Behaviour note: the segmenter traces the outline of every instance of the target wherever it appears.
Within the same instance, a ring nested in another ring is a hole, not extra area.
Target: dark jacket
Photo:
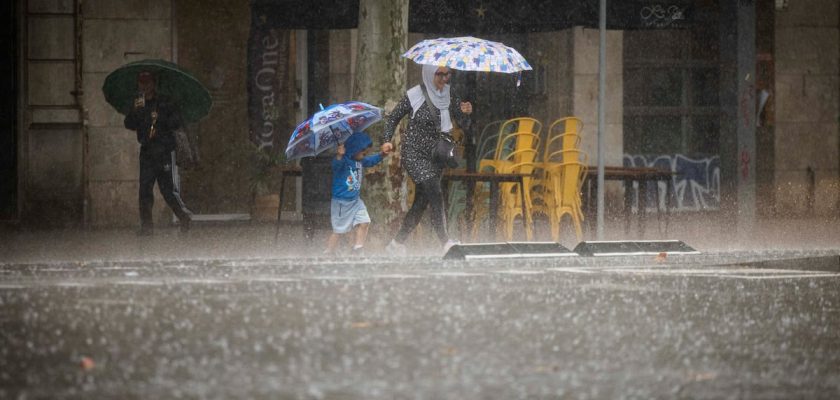
[[[424,182],[430,179],[440,179],[442,168],[434,162],[434,154],[440,134],[439,135],[440,119],[439,114],[430,108],[428,102],[424,102],[410,120],[401,144],[401,164],[415,183]],[[383,142],[390,142],[401,119],[413,112],[408,96],[404,96],[394,109],[385,119]],[[452,92],[449,108],[451,119],[463,129],[468,128],[470,121],[469,116],[461,112],[460,104],[462,100]]]
[[[126,115],[124,122],[124,126],[129,129],[136,131],[137,140],[141,145],[141,151],[151,151],[155,153],[168,153],[175,150],[176,144],[174,133],[181,125],[181,120],[178,112],[175,106],[164,100],[157,97],[146,101],[145,106],[141,108],[132,108],[128,115]],[[157,119],[154,123],[155,127],[155,137],[150,139],[150,131],[153,121],[153,112],[157,110]]]

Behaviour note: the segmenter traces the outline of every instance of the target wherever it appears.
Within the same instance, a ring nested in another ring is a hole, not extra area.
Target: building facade
[[[683,211],[714,210],[739,202],[760,217],[810,214],[837,218],[840,206],[840,5],[836,0],[781,1],[696,0],[691,9],[693,26],[681,29],[609,30],[607,41],[606,165],[663,165],[684,174],[677,183],[676,207]],[[11,96],[3,103],[1,216],[3,221],[27,227],[129,227],[137,224],[138,143],[100,93],[106,75],[124,63],[153,57],[176,62],[190,71],[210,89],[214,102],[210,116],[188,128],[199,139],[200,166],[181,172],[183,197],[195,213],[211,215],[248,214],[253,200],[249,186],[252,131],[248,113],[248,44],[253,14],[248,0],[15,0],[9,3],[5,47],[12,56],[4,65],[4,87]],[[487,38],[505,42],[521,50],[536,70],[524,75],[525,85],[516,89],[500,77],[477,77],[474,97],[476,126],[522,114],[536,117],[547,126],[553,119],[574,115],[584,120],[583,147],[595,163],[598,96],[598,29],[571,27],[560,30],[487,34]],[[351,97],[357,45],[355,29],[304,29],[280,26],[272,29],[285,43],[277,72],[279,104],[276,129],[286,135],[320,102],[344,101]],[[283,208],[293,215],[302,207],[298,187]],[[651,1],[650,18],[668,10],[667,1]],[[172,217],[159,197],[155,213],[161,222]],[[420,70],[410,63],[406,77],[409,87],[417,82]],[[411,32],[409,43],[443,34]],[[611,196],[619,197],[622,188],[610,187]],[[747,7],[732,14],[729,7]],[[744,213],[736,204],[731,212]]]

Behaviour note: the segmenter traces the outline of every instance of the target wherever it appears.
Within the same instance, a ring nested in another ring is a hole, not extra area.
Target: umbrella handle
[[[337,135],[333,125],[330,125],[328,128],[333,136],[334,137],[338,138],[338,135]],[[336,142],[338,145],[343,144],[343,141],[337,140],[336,141]]]

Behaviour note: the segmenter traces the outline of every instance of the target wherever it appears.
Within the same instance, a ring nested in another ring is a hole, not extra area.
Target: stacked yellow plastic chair
[[[560,142],[561,146],[560,150],[564,150],[579,149],[580,143],[580,136],[583,125],[581,119],[574,117],[567,117],[556,120],[550,125],[548,131],[550,141],[555,136]],[[546,154],[550,149],[547,145],[546,150]]]
[[[488,123],[482,130],[477,141],[477,158],[479,161],[483,159],[491,159],[495,157],[496,149],[498,144],[498,140],[500,136],[500,127],[506,121],[502,120],[498,120]]]
[[[534,131],[538,133],[541,129],[541,123],[531,118],[524,118],[496,121],[489,123],[482,132],[480,143],[478,147],[478,161],[477,170],[481,172],[497,172],[497,164],[502,154],[513,150],[510,148],[502,149],[502,138],[519,131]],[[471,236],[474,241],[478,239],[478,233],[481,226],[481,221],[487,221],[489,213],[489,183],[477,183],[474,195],[474,222]],[[508,142],[504,146],[514,146],[515,143]]]
[[[499,137],[493,159],[482,159],[479,163],[479,171],[492,171],[498,173],[514,173],[533,174],[540,140],[539,134],[543,125],[538,120],[526,117],[522,117],[505,121],[499,128]],[[533,235],[530,208],[530,190],[531,178],[524,178],[525,215],[522,215],[522,190],[517,183],[503,183],[499,185],[500,191],[500,197],[501,215],[505,229],[503,229],[505,240],[512,240],[513,232],[513,223],[516,217],[520,216],[526,220],[526,236],[530,241]],[[484,203],[489,197],[489,191],[477,190],[475,201],[475,221],[481,221],[487,214],[488,210]],[[473,239],[477,240],[480,223],[473,224]]]
[[[531,192],[531,185],[534,180],[530,177],[534,172],[538,154],[539,136],[532,133],[518,133],[507,135],[509,139],[518,141],[515,150],[502,159],[497,169],[497,173],[511,173],[524,174],[522,185],[507,182],[500,184],[500,211],[504,229],[504,238],[508,241],[513,240],[513,229],[515,218],[518,216],[525,219],[525,232],[527,241],[533,240],[533,228]]]
[[[541,161],[538,166],[541,172],[537,174],[538,178],[532,188],[532,196],[534,200],[533,212],[548,216],[553,240],[559,241],[559,237],[561,217],[566,213],[559,211],[565,207],[564,196],[577,196],[577,202],[576,209],[580,210],[580,200],[579,189],[569,193],[557,192],[564,189],[566,185],[558,184],[555,180],[566,179],[561,166],[574,162],[580,162],[585,169],[588,157],[580,149],[582,122],[577,117],[569,117],[555,120],[550,126],[548,132],[548,138],[542,150]],[[576,227],[581,224],[578,219]],[[584,174],[581,177],[581,186]],[[582,235],[578,234],[579,241]],[[582,214],[578,214],[582,220]],[[573,165],[568,167],[574,169]]]
[[[560,223],[564,215],[569,215],[573,222],[578,242],[582,239],[582,222],[584,218],[581,205],[581,194],[583,182],[587,171],[588,160],[586,154],[579,150],[564,150],[561,156],[563,161],[546,166],[544,172],[547,176],[546,183],[551,195],[546,198],[548,204],[552,235],[553,240],[559,241],[560,231]]]
[[[580,149],[580,131],[582,124],[578,118],[572,117],[555,120],[549,127],[547,134],[547,139],[542,147],[539,161],[537,165],[538,173],[532,186],[533,213],[550,216],[549,205],[552,201],[551,186],[547,181],[550,177],[545,173],[546,167],[562,161],[561,156],[563,150]],[[556,221],[550,220],[553,229]]]
[[[500,129],[505,120],[498,120],[489,123],[483,128],[477,139],[476,156],[476,170],[481,172],[481,161],[494,159],[501,134]],[[486,204],[489,198],[489,191],[487,183],[476,183],[473,195],[473,223],[471,232],[472,240],[477,240],[480,222],[486,219],[488,214],[488,208]],[[487,167],[485,171],[494,171],[493,167]]]

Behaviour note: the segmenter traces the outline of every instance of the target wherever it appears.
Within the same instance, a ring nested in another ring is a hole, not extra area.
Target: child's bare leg
[[[336,233],[337,232],[332,232],[327,241],[327,246],[324,252],[325,253],[331,253],[335,252],[336,247],[337,247],[340,234]]]
[[[360,248],[364,246],[366,240],[367,232],[368,234],[369,223],[365,223],[361,224],[358,224],[355,229],[356,233],[355,242],[354,248]]]

